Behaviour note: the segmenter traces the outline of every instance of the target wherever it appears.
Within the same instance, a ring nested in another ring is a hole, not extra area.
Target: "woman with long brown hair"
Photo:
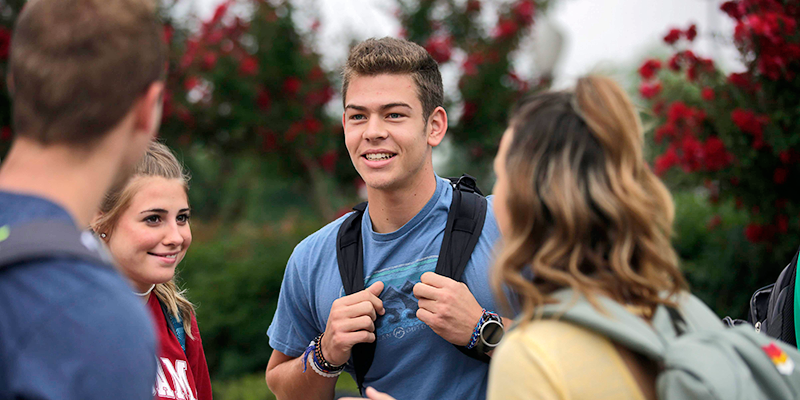
[[[128,181],[108,192],[92,225],[92,229],[106,244],[121,270],[133,286],[135,294],[141,297],[153,318],[160,344],[157,356],[158,372],[154,386],[155,399],[187,399],[212,400],[209,375],[193,305],[175,283],[175,271],[191,244],[190,213],[188,202],[188,177],[181,164],[166,145],[153,141]]]
[[[567,287],[596,306],[598,296],[610,298],[647,321],[657,306],[670,302],[662,293],[675,294],[685,288],[685,281],[677,265],[677,258],[670,241],[674,209],[670,193],[645,162],[643,155],[643,135],[638,115],[624,91],[610,78],[591,76],[579,80],[574,91],[545,93],[523,100],[515,109],[495,160],[496,182],[494,208],[504,241],[493,274],[494,289],[506,288],[515,294],[522,310],[516,328],[509,333],[495,353],[490,374],[489,399],[654,399],[654,367],[650,362],[611,342],[608,338],[568,322],[537,318],[537,308],[555,301],[552,294]]]

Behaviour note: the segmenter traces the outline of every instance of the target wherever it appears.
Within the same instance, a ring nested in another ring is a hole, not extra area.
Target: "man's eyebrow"
[[[389,103],[381,106],[379,109],[384,110],[396,107],[403,107],[413,109],[409,104],[401,102],[397,102],[393,103]],[[345,106],[345,109],[351,109],[364,112],[367,111],[367,107],[353,104],[349,104]]]

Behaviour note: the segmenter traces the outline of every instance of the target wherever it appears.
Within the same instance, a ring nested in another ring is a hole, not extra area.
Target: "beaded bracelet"
[[[477,323],[473,331],[470,341],[466,347],[467,349],[471,349],[475,347],[477,343],[480,338],[480,330],[484,323],[489,320],[492,319],[498,320],[500,318],[498,314],[494,312],[482,309],[481,317]]]
[[[308,356],[311,355],[312,360],[311,365],[312,369],[318,374],[327,378],[336,377],[341,374],[344,369],[344,364],[337,366],[330,364],[324,357],[321,350],[321,340],[324,333],[317,336],[314,340],[310,342],[303,355],[303,366],[304,364],[303,372],[306,372],[308,360]]]

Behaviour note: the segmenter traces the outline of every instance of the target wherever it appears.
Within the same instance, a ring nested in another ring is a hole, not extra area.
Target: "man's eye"
[[[397,113],[391,113],[387,116],[392,119],[399,118],[400,118],[404,115]]]
[[[361,120],[365,119],[365,116],[361,114],[355,114],[350,117],[351,120]]]

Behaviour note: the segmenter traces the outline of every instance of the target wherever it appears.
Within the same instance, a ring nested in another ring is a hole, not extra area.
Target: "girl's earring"
[[[107,236],[107,234],[105,233],[101,233],[100,236],[101,238],[105,239]]]

